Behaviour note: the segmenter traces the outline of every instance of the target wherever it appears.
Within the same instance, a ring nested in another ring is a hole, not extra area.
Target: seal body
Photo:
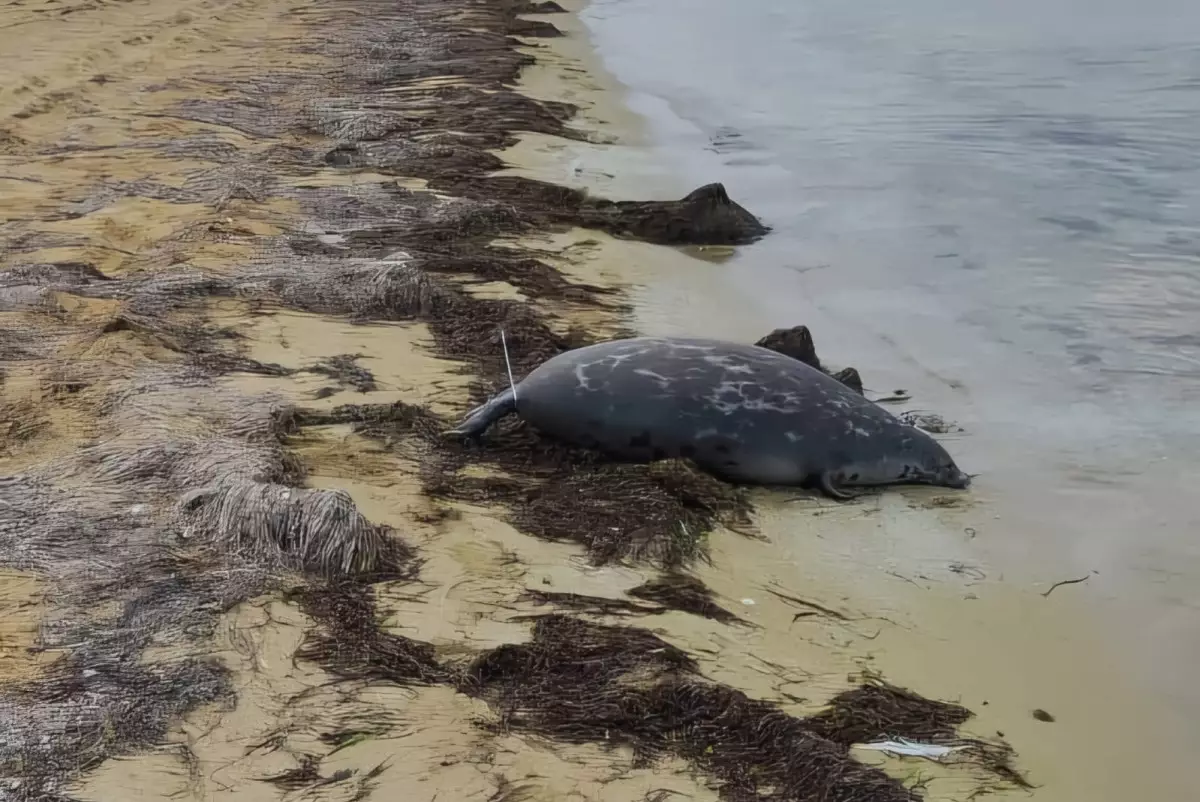
[[[571,444],[600,450],[620,459],[642,461],[678,457],[691,459],[704,470],[731,481],[760,484],[816,486],[838,499],[852,496],[847,488],[918,482],[964,489],[970,482],[939,443],[821,371],[788,356],[757,346],[700,338],[640,337],[606,342],[569,351],[547,360],[515,386],[473,411],[449,434],[476,438],[501,416],[514,412],[541,431]]]

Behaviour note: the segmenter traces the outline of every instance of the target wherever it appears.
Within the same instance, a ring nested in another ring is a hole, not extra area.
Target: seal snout
[[[951,467],[947,473],[944,480],[946,486],[955,489],[967,489],[971,484],[971,476],[960,470],[956,467]]]

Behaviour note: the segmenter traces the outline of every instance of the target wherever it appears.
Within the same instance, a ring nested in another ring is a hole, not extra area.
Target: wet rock
[[[546,2],[534,2],[528,3],[521,13],[534,14],[566,13],[566,9],[556,2],[550,1]]]
[[[831,375],[840,382],[854,390],[860,394],[864,394],[864,386],[860,375],[854,367],[849,367]]]
[[[745,244],[760,238],[771,230],[746,209],[732,200],[721,183],[713,183],[696,189],[680,201],[652,201],[644,202],[622,201],[592,201],[581,210],[587,224],[608,230],[612,233],[662,244]]]
[[[756,346],[763,347],[794,358],[819,370],[823,369],[815,349],[815,345],[810,331],[804,324],[786,329],[780,328],[773,331],[755,343]]]
[[[518,36],[544,38],[562,37],[562,32],[553,25],[544,21],[526,20],[517,18],[510,24],[509,33]]]
[[[826,373],[861,395],[865,392],[861,377],[856,369],[849,367],[835,373],[831,373],[823,367],[815,349],[815,344],[810,331],[805,325],[799,325],[787,329],[779,328],[757,341],[755,345],[789,356]]]
[[[452,193],[465,198],[503,200],[517,209],[535,225],[558,225],[581,226],[605,231],[615,236],[668,245],[736,245],[754,242],[771,230],[744,208],[730,199],[723,185],[716,183],[701,187],[678,201],[616,201],[591,197],[582,190],[518,176],[496,176],[486,179],[456,180],[445,187]]]

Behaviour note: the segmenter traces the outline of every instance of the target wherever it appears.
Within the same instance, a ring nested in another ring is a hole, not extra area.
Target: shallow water
[[[1200,516],[1190,492],[1200,474],[1200,225],[1200,48],[1194,44],[1200,7],[1177,0],[971,4],[926,0],[909,3],[756,0],[740,4],[693,0],[681,7],[641,0],[593,0],[583,17],[606,66],[629,90],[629,103],[646,121],[659,162],[644,175],[667,193],[720,179],[734,198],[774,226],[773,234],[721,264],[664,272],[642,289],[641,328],[757,338],[775,326],[810,325],[824,359],[859,367],[872,390],[910,389],[914,407],[937,410],[968,430],[949,444],[967,470],[982,472],[974,492],[989,512],[968,550],[1011,583],[1041,590],[1057,580],[1089,576],[1087,582],[1055,590],[1079,601],[1078,625],[1103,633],[1104,646],[1069,665],[1052,666],[1017,616],[1040,612],[1015,606],[991,625],[1013,671],[1077,671],[1091,661],[1111,661],[1130,688],[1112,692],[1152,711],[1154,724],[1200,747],[1200,699],[1187,669],[1200,657],[1200,551],[1193,538]],[[902,544],[917,554],[938,542]],[[669,168],[679,186],[660,178]]]

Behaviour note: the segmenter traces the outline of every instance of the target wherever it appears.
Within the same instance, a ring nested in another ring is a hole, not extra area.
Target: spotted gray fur
[[[937,441],[820,371],[790,357],[762,347],[701,338],[641,337],[606,342],[566,352],[546,361],[515,386],[472,411],[449,435],[478,439],[495,420],[514,412],[543,432],[574,445],[595,448],[622,459],[640,461],[679,457],[690,459],[709,472],[731,481],[759,484],[815,486],[836,499],[855,495],[846,488],[921,483],[963,489],[971,482]]]

